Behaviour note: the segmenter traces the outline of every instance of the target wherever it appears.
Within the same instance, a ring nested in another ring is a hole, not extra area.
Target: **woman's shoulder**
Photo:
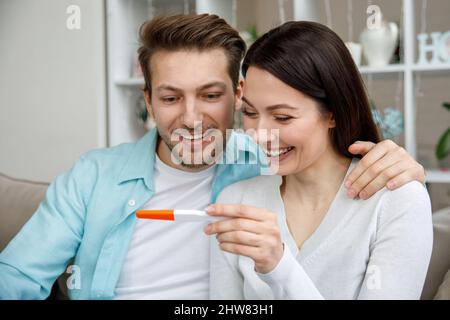
[[[267,193],[272,191],[279,190],[279,187],[282,181],[282,177],[275,175],[261,175],[253,178],[242,180],[227,186],[220,192],[217,202],[220,203],[241,203],[243,198],[250,194],[255,197],[260,197]]]
[[[396,198],[401,198],[410,199],[413,197],[417,196],[423,199],[424,197],[429,198],[427,190],[425,186],[421,183],[417,181],[412,181],[396,189],[392,190],[386,190],[385,195],[386,193],[385,197]]]
[[[390,190],[385,187],[380,190],[366,200],[354,200],[347,198],[345,187],[340,193],[343,206],[348,205],[352,214],[350,217],[358,217],[368,222],[375,222],[374,226],[375,230],[388,229],[404,225],[410,225],[415,228],[429,228],[431,221],[431,202],[427,190],[424,185],[417,181],[412,181],[394,190]],[[349,172],[357,165],[358,159],[353,159]]]
[[[380,200],[383,204],[387,204],[391,205],[396,204],[400,206],[410,206],[420,204],[430,204],[430,200],[428,192],[424,185],[417,181],[412,181],[404,185],[393,190],[389,190],[386,188],[384,188],[378,192],[381,194]]]
[[[413,221],[420,224],[424,227],[431,224],[431,214],[432,214],[430,197],[424,185],[417,181],[412,181],[394,190],[383,189],[382,195],[380,198],[380,206],[379,225],[385,225],[386,223],[404,220]]]

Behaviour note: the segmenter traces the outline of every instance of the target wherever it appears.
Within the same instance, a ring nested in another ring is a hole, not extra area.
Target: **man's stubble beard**
[[[172,156],[176,158],[182,167],[195,170],[204,168],[209,166],[217,161],[217,157],[223,152],[220,152],[220,154],[216,154],[216,150],[221,147],[218,147],[218,143],[215,139],[205,146],[206,149],[209,149],[212,144],[214,146],[213,150],[206,155],[209,157],[205,162],[204,150],[203,145],[200,152],[202,153],[202,163],[192,163],[188,163],[184,161],[183,156],[180,158],[177,152],[173,152],[176,146],[183,143],[181,141],[173,142],[169,136],[162,134],[157,126],[158,133],[161,138],[163,143],[165,143],[171,154],[171,160]],[[211,129],[220,131],[222,135],[222,149],[220,150],[225,150],[226,146],[226,132],[222,132],[217,128],[211,127],[201,133],[203,133]],[[191,162],[193,157],[195,157],[194,153],[191,153]]]

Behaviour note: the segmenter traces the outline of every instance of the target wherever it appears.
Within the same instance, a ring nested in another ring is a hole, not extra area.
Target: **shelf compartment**
[[[428,169],[430,170],[426,170],[426,176],[427,174],[426,182],[429,183],[450,183],[450,169],[444,169],[440,170],[436,169]]]
[[[359,67],[359,70],[361,74],[378,74],[395,73],[404,72],[405,70],[405,65],[401,64],[393,64],[382,67],[378,67],[364,66]]]

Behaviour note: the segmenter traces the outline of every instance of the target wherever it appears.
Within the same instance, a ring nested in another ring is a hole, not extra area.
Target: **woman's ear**
[[[329,122],[328,126],[331,130],[331,128],[335,128],[336,126],[336,122],[334,117],[330,112],[329,118]]]
[[[236,111],[241,109],[242,107],[243,102],[242,101],[244,84],[244,80],[240,79],[242,80],[239,80],[236,90],[235,97],[235,109]]]
[[[143,90],[145,102],[146,104],[146,108],[149,115],[154,119],[154,115],[152,106],[151,101],[151,97],[148,89],[146,88]]]

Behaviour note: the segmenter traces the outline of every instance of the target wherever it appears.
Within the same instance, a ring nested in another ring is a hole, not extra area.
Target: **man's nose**
[[[185,106],[184,111],[182,115],[182,124],[188,128],[194,129],[197,126],[200,121],[201,123],[203,119],[203,115],[196,102],[196,99],[192,98],[190,98],[185,100]]]

